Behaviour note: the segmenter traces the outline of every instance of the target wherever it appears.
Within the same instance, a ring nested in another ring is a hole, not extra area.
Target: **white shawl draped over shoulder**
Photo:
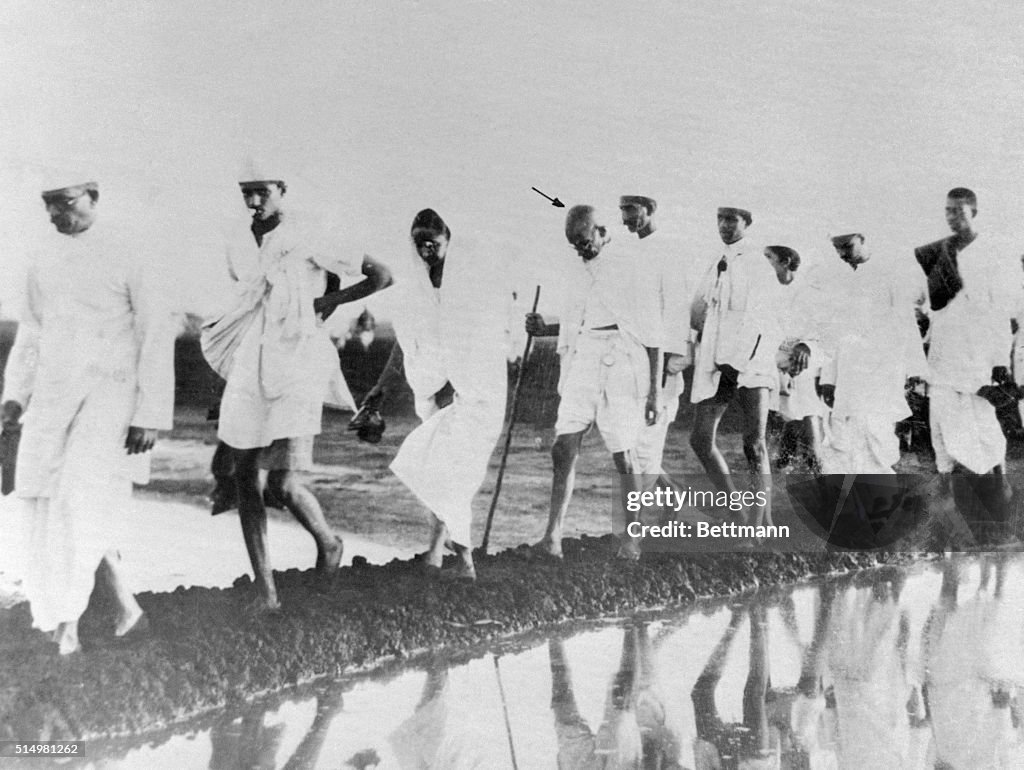
[[[331,242],[321,224],[291,213],[274,229],[266,234],[258,248],[250,233],[237,236],[229,259],[231,274],[237,279],[235,300],[225,314],[202,330],[203,351],[212,367],[227,380],[221,407],[219,437],[231,446],[242,449],[268,446],[275,439],[319,434],[321,413],[324,403],[354,406],[340,374],[336,351],[314,309],[314,300],[325,292],[327,270],[342,276],[358,277],[362,260],[354,255],[338,256],[339,247]]]
[[[513,291],[504,265],[499,259],[486,257],[464,244],[457,231],[448,250],[441,289],[437,290],[430,283],[425,264],[414,251],[395,281],[402,300],[394,323],[403,352],[406,377],[415,393],[417,414],[424,422],[409,434],[390,468],[448,529],[452,540],[461,545],[471,546],[472,501],[486,475],[489,458],[502,430],[507,390],[507,328]],[[449,381],[455,390],[454,403],[438,411],[432,396]]]
[[[507,383],[507,336],[512,293],[511,281],[505,266],[499,259],[484,256],[457,240],[449,248],[440,290],[432,287],[426,266],[413,249],[401,270],[396,270],[396,289],[400,296],[399,309],[394,320],[397,334],[404,356],[405,376],[415,394],[417,415],[426,420],[435,410],[432,397],[448,381],[463,398],[481,402],[500,403],[503,414]]]

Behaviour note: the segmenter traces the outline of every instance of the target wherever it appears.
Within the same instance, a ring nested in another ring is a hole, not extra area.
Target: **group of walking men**
[[[1022,270],[1017,256],[979,232],[977,196],[967,188],[955,188],[948,193],[944,212],[952,235],[915,250],[919,269],[903,273],[893,258],[872,256],[868,234],[851,232],[830,237],[841,266],[800,279],[800,254],[784,245],[755,246],[746,234],[755,217],[747,208],[719,207],[718,230],[723,245],[697,279],[688,279],[691,267],[680,248],[663,248],[655,223],[656,200],[632,195],[620,198],[622,221],[638,240],[619,244],[591,206],[576,206],[567,213],[566,237],[581,259],[562,323],[550,323],[537,313],[527,316],[526,329],[531,335],[558,335],[562,366],[549,525],[535,551],[558,558],[582,435],[596,422],[628,491],[655,484],[672,485],[661,464],[667,425],[674,417],[682,389],[681,370],[693,366],[689,398],[695,409],[690,444],[714,486],[733,497],[745,485],[754,502],[739,513],[711,511],[712,515],[732,515],[749,525],[771,524],[771,470],[766,437],[770,409],[795,423],[809,452],[809,470],[816,474],[892,474],[901,457],[897,424],[911,416],[906,394],[912,390],[930,396],[930,429],[939,477],[932,492],[938,498],[979,501],[992,518],[1004,517],[1010,491],[1004,473],[1006,443],[994,406],[1018,401],[1021,395],[1012,375],[1014,319],[1021,305]],[[738,484],[719,445],[719,426],[731,403],[738,405],[748,476]],[[641,543],[625,533],[638,514],[624,506],[620,557],[637,559]],[[922,317],[931,322],[926,338],[920,334]]]
[[[835,306],[794,282],[800,256],[788,246],[754,247],[746,235],[754,214],[743,208],[718,208],[718,230],[723,244],[698,280],[675,243],[658,232],[654,199],[632,194],[620,198],[621,220],[634,237],[620,244],[592,206],[575,206],[568,212],[564,234],[577,256],[564,310],[555,323],[531,312],[525,326],[531,335],[557,335],[561,366],[549,523],[534,552],[558,558],[583,435],[596,423],[627,490],[669,481],[662,466],[666,432],[684,392],[683,370],[693,367],[689,398],[696,408],[690,444],[716,486],[733,494],[738,486],[719,445],[718,428],[730,402],[739,405],[749,486],[765,494],[742,516],[749,522],[771,522],[766,420],[773,406],[806,425],[822,471],[833,473],[889,473],[900,455],[893,424],[908,414],[903,388],[908,377],[921,377],[930,390],[932,431],[940,474],[960,469],[987,476],[1001,472],[1006,448],[990,402],[1015,391],[1010,371],[1012,297],[1007,290],[1004,258],[976,229],[977,203],[970,190],[950,190],[945,213],[954,235],[918,250],[931,302],[930,360],[925,361],[911,297],[857,231],[831,239],[844,267],[841,324],[827,322]],[[145,628],[144,615],[120,576],[119,555],[132,481],[142,480],[157,431],[171,428],[174,390],[172,314],[139,239],[98,218],[99,186],[72,178],[41,196],[57,233],[30,267],[21,322],[5,374],[2,415],[5,431],[24,427],[15,485],[23,507],[23,582],[36,628],[52,633],[62,654],[79,650],[77,626],[97,576],[109,583],[119,603],[116,636]],[[252,219],[229,251],[229,271],[237,287],[228,306],[202,333],[204,356],[227,381],[220,407],[218,436],[228,449],[242,528],[261,608],[279,606],[267,549],[265,490],[288,509],[317,542],[317,570],[330,574],[338,568],[344,548],[300,474],[312,466],[312,447],[324,404],[353,405],[322,321],[340,305],[361,299],[392,284],[392,270],[369,256],[342,255],[320,227],[284,207],[287,185],[281,174],[252,168],[238,184]],[[425,208],[412,220],[410,259],[395,266],[405,313],[395,320],[399,341],[380,386],[402,375],[413,387],[422,424],[409,435],[391,468],[431,512],[432,533],[424,567],[441,575],[445,549],[460,556],[448,577],[472,580],[471,500],[483,481],[506,407],[505,335],[512,292],[498,261],[449,249],[459,236],[438,213]],[[619,524],[621,558],[638,559],[641,544]],[[376,404],[384,391],[378,386],[367,398]]]

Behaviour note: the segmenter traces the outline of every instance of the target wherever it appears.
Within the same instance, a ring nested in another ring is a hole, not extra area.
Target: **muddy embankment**
[[[359,561],[330,579],[295,570],[277,575],[283,611],[267,614],[254,611],[252,582],[243,577],[231,589],[181,588],[172,593],[142,594],[139,598],[152,626],[146,636],[123,644],[111,636],[112,610],[107,598],[95,592],[80,627],[85,651],[62,659],[40,633],[31,630],[27,604],[0,611],[0,739],[90,738],[151,732],[258,695],[322,677],[362,670],[444,647],[457,650],[568,620],[627,615],[645,609],[686,606],[701,597],[733,595],[759,586],[784,584],[876,566],[910,561],[908,556],[859,553],[774,554],[770,553],[688,555],[647,553],[638,564],[615,559],[612,537],[566,541],[565,563],[528,561],[522,548],[479,559],[477,583],[449,583],[425,578],[415,561],[372,566]]]

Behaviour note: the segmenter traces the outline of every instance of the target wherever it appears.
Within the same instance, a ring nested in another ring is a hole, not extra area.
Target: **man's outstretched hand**
[[[155,444],[158,433],[157,429],[152,429],[130,426],[128,430],[125,447],[129,455],[144,453],[151,450]]]

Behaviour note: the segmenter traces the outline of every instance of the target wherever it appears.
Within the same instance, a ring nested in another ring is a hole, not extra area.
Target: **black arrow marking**
[[[561,202],[558,198],[552,198],[548,196],[539,190],[535,187],[531,187],[531,189],[539,194],[543,197],[550,201],[554,207],[565,207],[565,204]]]

